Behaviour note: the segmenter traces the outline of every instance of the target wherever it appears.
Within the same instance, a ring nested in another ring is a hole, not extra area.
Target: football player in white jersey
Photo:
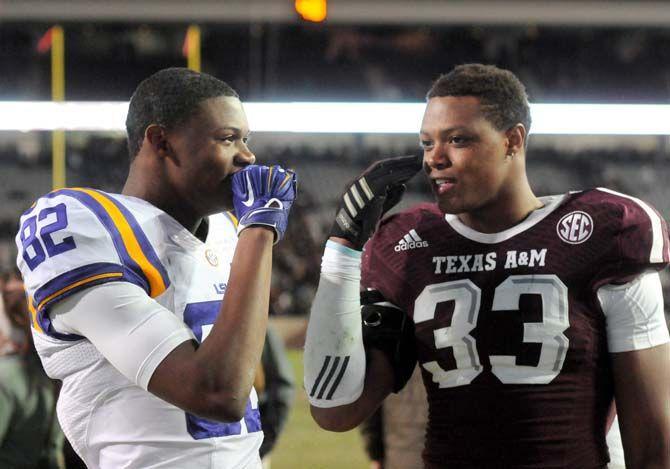
[[[122,195],[80,188],[58,190],[41,197],[21,218],[17,239],[19,265],[29,298],[35,344],[48,375],[63,382],[57,412],[64,432],[81,458],[92,468],[216,468],[237,469],[261,467],[258,450],[263,438],[253,382],[263,345],[267,320],[273,244],[282,238],[296,191],[296,175],[277,166],[257,166],[247,143],[249,130],[246,116],[236,91],[212,76],[179,68],[162,70],[143,81],[132,96],[126,121],[131,165]],[[234,216],[221,213],[234,208]]]

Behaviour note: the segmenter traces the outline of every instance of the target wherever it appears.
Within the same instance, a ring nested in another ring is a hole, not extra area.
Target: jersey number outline
[[[568,308],[568,289],[556,275],[511,275],[495,289],[492,310],[519,310],[519,301],[522,294],[539,294],[542,300],[542,322],[524,322],[523,343],[541,343],[540,359],[537,366],[517,365],[515,355],[490,355],[491,371],[503,384],[548,384],[561,372],[570,341],[563,332],[569,327]],[[450,388],[470,384],[483,370],[476,347],[476,339],[469,333],[476,327],[481,305],[481,289],[467,279],[427,285],[415,301],[414,320],[416,324],[434,319],[438,303],[454,300],[454,309],[450,326],[439,328],[433,331],[436,350],[452,347],[457,368],[446,370],[435,360],[422,365],[432,376],[433,381],[441,388]]]
[[[65,229],[68,225],[68,221],[66,207],[63,202],[52,207],[47,207],[41,210],[38,215],[31,216],[24,221],[20,231],[20,238],[23,249],[22,256],[31,272],[49,257],[53,257],[76,248],[75,242],[72,236],[65,237],[59,242],[54,242],[52,235],[58,231]],[[42,222],[54,213],[56,219],[45,225],[37,222]],[[38,235],[38,224],[43,225],[39,230]],[[32,248],[32,254],[30,253],[29,248]]]

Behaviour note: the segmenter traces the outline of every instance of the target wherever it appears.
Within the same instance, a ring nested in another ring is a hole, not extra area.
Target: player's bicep
[[[146,389],[153,373],[166,356],[181,343],[194,339],[192,331],[175,315],[147,295],[145,291],[136,285],[124,282],[115,282],[92,287],[66,298],[51,307],[50,316],[55,329],[67,333],[76,334],[87,338],[109,362],[131,381]]]
[[[670,338],[664,312],[664,305],[662,288],[658,272],[647,272],[640,275],[632,281],[622,285],[605,285],[598,290],[598,298],[606,319],[609,352],[623,352],[648,348],[669,342]]]

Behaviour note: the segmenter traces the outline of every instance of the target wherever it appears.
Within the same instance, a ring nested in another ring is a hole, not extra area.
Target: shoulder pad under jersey
[[[84,288],[111,281],[128,281],[138,285],[154,298],[163,293],[169,285],[169,278],[157,255],[133,213],[112,195],[97,190],[76,188],[54,191],[40,198],[21,217],[16,242],[18,250],[17,264],[23,276],[33,318],[33,326],[39,330],[49,326],[48,315],[44,314],[49,305]]]
[[[660,270],[666,266],[670,260],[670,246],[666,222],[653,206],[635,197],[602,188],[598,188],[586,194],[586,198],[590,199],[599,210],[594,210],[594,224],[605,224],[612,240],[603,267],[615,279],[619,277],[624,280],[629,276],[638,274],[646,270]]]

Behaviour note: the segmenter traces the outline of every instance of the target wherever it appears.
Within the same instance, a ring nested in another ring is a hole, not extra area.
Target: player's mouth
[[[441,195],[446,193],[453,189],[456,184],[456,178],[434,178],[433,182],[436,194]]]

